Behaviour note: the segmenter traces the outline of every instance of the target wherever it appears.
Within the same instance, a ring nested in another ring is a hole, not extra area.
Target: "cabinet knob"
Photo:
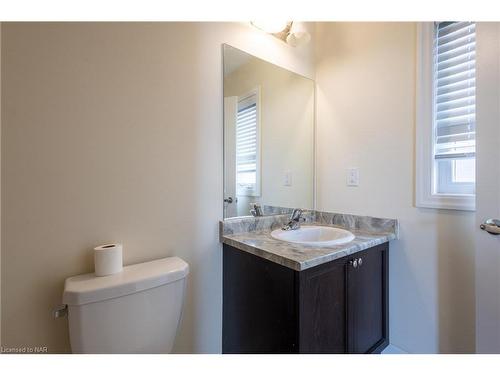
[[[355,259],[350,262],[353,268],[357,268],[358,266],[358,261],[359,260]]]
[[[359,258],[358,261],[358,265],[361,266],[363,262],[362,258]]]

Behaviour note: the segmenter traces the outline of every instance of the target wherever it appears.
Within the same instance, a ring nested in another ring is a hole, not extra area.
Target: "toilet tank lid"
[[[189,271],[189,266],[185,261],[177,257],[169,257],[148,262],[131,265],[123,267],[123,271],[119,273],[107,276],[98,277],[93,273],[85,274],[72,277],[66,279],[63,297],[63,303],[69,305],[81,305],[105,300],[139,292],[148,289],[171,283],[186,277]]]

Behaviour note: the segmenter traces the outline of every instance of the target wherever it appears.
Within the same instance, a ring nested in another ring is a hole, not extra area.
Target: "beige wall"
[[[220,350],[221,310],[221,263],[216,224],[222,215],[222,90],[221,43],[226,42],[306,76],[314,77],[313,44],[296,50],[243,24],[3,24],[1,36],[2,205],[1,272],[2,344],[6,346],[47,345],[52,352],[69,351],[65,320],[53,321],[49,312],[60,300],[64,277],[92,270],[91,247],[107,241],[124,241],[126,264],[172,255],[182,256],[191,264],[186,312],[175,351],[184,352],[216,352]],[[415,60],[415,24],[318,24],[317,84],[318,156],[318,208],[401,219],[401,239],[391,245],[391,342],[410,352],[470,352],[474,350],[473,213],[414,208]],[[361,185],[356,188],[345,187],[345,168],[360,167]]]
[[[301,76],[258,59],[252,59],[224,78],[224,96],[241,96],[260,86],[261,154],[261,197],[238,196],[238,216],[249,215],[249,203],[256,201],[264,205],[287,207],[313,208],[314,154],[314,82]],[[292,186],[284,186],[284,176],[286,171],[292,171]]]
[[[2,39],[1,34],[2,28],[2,24],[0,21],[0,198],[1,196],[1,128],[2,130],[1,121],[1,117],[2,119],[1,112],[1,75],[2,77],[1,70],[2,72],[1,65],[1,49],[2,51],[1,45],[1,41]],[[0,348],[2,344],[2,332],[1,328],[2,324],[1,325],[2,319],[1,310],[1,294],[2,296],[1,290],[2,292],[1,283],[2,278],[1,275],[1,253],[2,255],[1,246],[1,229],[0,232]],[[0,200],[0,229],[1,227],[1,198]]]
[[[307,76],[314,77],[312,44],[300,49],[295,49],[244,24],[210,23],[103,24],[73,23],[58,24],[8,23],[3,25],[2,41],[2,242],[2,343],[6,346],[43,345],[53,352],[69,351],[67,323],[64,319],[52,320],[51,308],[60,303],[64,279],[68,276],[93,271],[91,247],[110,241],[122,241],[124,245],[124,263],[129,264],[172,255],[186,259],[191,267],[184,320],[176,346],[178,352],[219,352],[221,343],[221,250],[218,240],[218,221],[222,216],[222,85],[221,44],[225,42]]]
[[[390,265],[390,323],[392,344],[412,353],[459,352],[474,352],[474,248],[473,237],[474,213],[447,210],[419,209],[414,207],[415,81],[416,24],[412,23],[336,23],[332,24],[318,24],[316,31],[317,39],[317,98],[318,209],[394,218],[401,220],[401,239],[391,244]],[[360,187],[346,187],[346,169],[350,167],[358,167],[360,171]]]

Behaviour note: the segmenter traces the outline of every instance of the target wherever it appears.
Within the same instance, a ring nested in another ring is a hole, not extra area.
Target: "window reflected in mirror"
[[[260,214],[267,215],[285,212],[291,208],[313,209],[314,198],[314,81],[260,59],[228,45],[224,45],[224,214],[224,218]]]

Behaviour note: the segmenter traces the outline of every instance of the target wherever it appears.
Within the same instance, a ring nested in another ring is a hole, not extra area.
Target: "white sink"
[[[323,226],[301,226],[299,229],[286,231],[281,229],[275,230],[271,232],[271,236],[276,239],[293,243],[323,247],[344,244],[352,241],[355,237],[352,233],[346,230],[338,228]]]

